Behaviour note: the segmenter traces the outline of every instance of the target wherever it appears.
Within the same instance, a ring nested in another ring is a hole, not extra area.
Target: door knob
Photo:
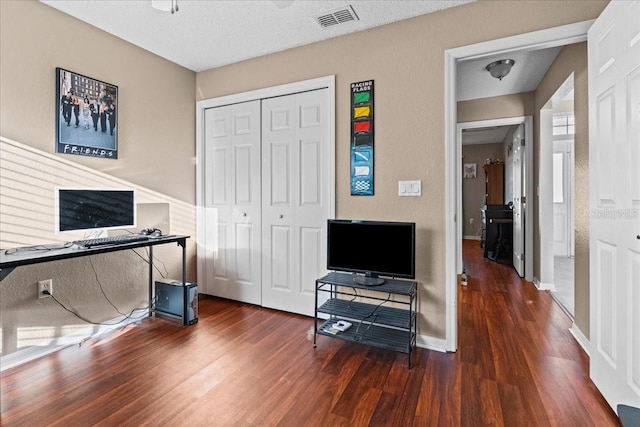
[[[284,217],[281,213],[279,216],[280,219],[283,219]]]

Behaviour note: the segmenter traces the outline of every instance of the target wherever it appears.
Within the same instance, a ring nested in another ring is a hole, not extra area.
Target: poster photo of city
[[[117,159],[118,143],[118,87],[111,84],[60,68],[56,68],[56,152],[66,154]]]

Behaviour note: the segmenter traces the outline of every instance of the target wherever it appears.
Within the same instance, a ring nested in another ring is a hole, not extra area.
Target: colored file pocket
[[[355,105],[360,104],[367,103],[371,100],[371,95],[369,91],[364,91],[366,92],[358,92],[354,93],[353,98],[353,104]]]
[[[361,107],[355,107],[354,109],[353,118],[355,119],[362,118],[366,118],[370,117],[371,113],[371,108],[368,106],[363,106]]]
[[[353,142],[353,147],[372,146],[373,144],[373,135],[369,134],[357,134],[359,135],[354,135]]]
[[[363,149],[365,150],[359,149],[353,149],[352,163],[353,165],[372,164],[372,150]]]
[[[362,121],[356,122],[353,123],[353,130],[354,134],[370,132],[371,128],[371,121],[367,120],[366,121]]]

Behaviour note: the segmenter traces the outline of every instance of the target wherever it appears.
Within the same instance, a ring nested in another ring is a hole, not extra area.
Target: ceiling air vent
[[[352,21],[359,20],[359,19],[352,6],[348,6],[347,8],[341,8],[323,15],[316,16],[315,18],[316,20],[322,28],[326,28],[332,26]]]

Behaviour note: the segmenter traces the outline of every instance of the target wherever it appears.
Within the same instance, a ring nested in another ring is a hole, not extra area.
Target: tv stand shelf
[[[417,282],[391,279],[386,279],[382,285],[368,286],[356,283],[353,274],[332,272],[321,278],[316,280],[316,298],[314,324],[314,346],[316,346],[317,335],[321,335],[364,344],[408,354],[408,368],[411,369],[411,355],[416,343]],[[349,329],[334,335],[326,330],[338,320],[345,320],[353,324]],[[321,304],[317,304],[323,295],[329,298]],[[319,314],[329,315],[327,320],[319,318]],[[368,290],[365,295],[357,290]],[[388,306],[394,303],[394,307]]]

